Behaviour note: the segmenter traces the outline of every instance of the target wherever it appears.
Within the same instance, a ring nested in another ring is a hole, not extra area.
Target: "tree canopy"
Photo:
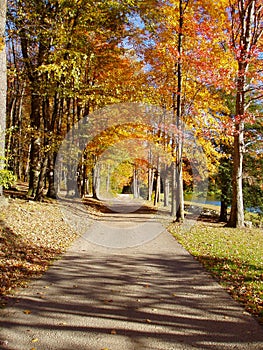
[[[6,44],[8,84],[6,126],[6,148],[7,166],[20,180],[29,182],[28,196],[41,200],[44,195],[56,197],[56,182],[55,177],[57,157],[63,142],[67,138],[82,151],[82,155],[72,153],[72,157],[79,156],[79,163],[73,174],[69,163],[62,171],[65,189],[69,196],[73,186],[83,196],[90,192],[97,197],[102,177],[106,177],[107,191],[112,184],[116,192],[124,187],[136,183],[136,190],[140,196],[140,183],[150,200],[154,191],[156,204],[163,191],[165,205],[172,204],[171,214],[179,220],[184,220],[183,190],[193,191],[196,183],[201,183],[203,175],[193,169],[197,163],[202,161],[194,158],[186,130],[191,130],[191,137],[195,138],[205,157],[205,173],[211,184],[215,181],[224,199],[223,178],[227,179],[232,198],[229,226],[244,226],[244,193],[246,207],[256,205],[247,194],[252,187],[259,204],[263,189],[261,172],[262,164],[262,83],[263,5],[262,0],[226,0],[211,4],[208,0],[181,0],[163,1],[159,0],[101,1],[79,0],[7,0]],[[106,126],[102,113],[95,113],[105,107],[133,103],[148,106],[156,106],[163,111],[149,121],[140,112],[137,118],[121,113],[113,118],[120,124]],[[78,137],[82,125],[87,125],[82,129],[92,128],[92,138]],[[113,158],[102,165],[100,158],[110,148]],[[121,145],[126,142],[134,151],[133,157],[127,156],[128,148]],[[169,161],[162,162],[160,156],[167,153]],[[161,155],[154,150],[153,144],[162,150]],[[138,147],[130,140],[137,140]],[[122,149],[117,152],[118,144]]]

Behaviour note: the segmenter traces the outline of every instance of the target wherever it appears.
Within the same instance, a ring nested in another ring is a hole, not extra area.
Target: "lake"
[[[214,197],[210,196],[208,196],[206,200],[203,198],[192,198],[192,196],[188,194],[185,195],[185,200],[188,201],[190,201],[194,203],[205,204],[203,203],[220,207],[221,205],[221,201]],[[250,208],[246,208],[246,211],[253,213],[262,213],[262,212],[260,208],[256,208],[252,207]]]

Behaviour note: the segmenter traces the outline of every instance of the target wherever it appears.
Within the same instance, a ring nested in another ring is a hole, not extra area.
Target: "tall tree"
[[[5,138],[6,116],[6,88],[7,84],[6,79],[6,61],[5,40],[5,36],[6,14],[6,0],[0,0],[0,170],[4,168],[5,145]],[[2,195],[2,187],[0,184],[0,195]]]
[[[182,1],[184,0],[179,0],[179,16],[178,39],[177,49],[178,53],[178,59],[175,66],[175,73],[177,76],[177,89],[173,93],[173,111],[176,115],[174,124],[176,125],[177,132],[175,136],[176,158],[175,163],[175,169],[173,169],[173,176],[175,176],[175,181],[172,182],[176,184],[176,188],[172,188],[172,207],[171,214],[176,217],[176,221],[180,222],[184,220],[184,205],[183,182],[183,168],[182,164],[183,160],[183,144],[182,109],[182,97],[183,75],[183,66],[182,62],[183,48],[183,40],[184,18],[184,14],[186,10],[190,0]]]
[[[73,124],[96,109],[112,103],[134,98],[130,92],[135,88],[129,84],[131,72],[126,70],[136,66],[137,62],[132,63],[132,58],[124,55],[124,50],[120,44],[122,40],[127,34],[125,27],[128,11],[135,11],[135,7],[128,1],[121,4],[119,1],[88,1],[76,0],[62,1],[26,0],[22,2],[18,0],[10,1],[8,14],[10,34],[14,39],[18,47],[15,59],[20,61],[19,72],[23,70],[25,78],[26,103],[29,107],[27,111],[30,126],[27,131],[31,138],[29,150],[30,154],[29,171],[29,193],[37,199],[42,197],[44,181],[48,175],[50,189],[47,193],[54,197],[54,186],[50,186],[54,181],[53,171],[56,155],[60,142],[68,131],[74,133]],[[9,119],[13,134],[16,124]],[[10,61],[14,72],[17,67]],[[119,66],[117,71],[117,61]]]
[[[226,16],[217,16],[222,13],[226,6],[216,4],[211,13],[211,1],[203,1],[175,0],[161,3],[156,15],[157,20],[151,32],[146,25],[146,35],[150,36],[150,40],[146,41],[142,40],[141,51],[147,65],[148,81],[151,88],[149,94],[151,103],[158,103],[165,109],[172,111],[174,118],[170,125],[174,126],[174,167],[172,183],[173,193],[171,214],[179,221],[183,219],[183,184],[182,157],[187,157],[187,149],[183,148],[182,125],[189,127],[201,143],[206,154],[209,166],[214,162],[216,154],[213,143],[209,137],[213,129],[215,135],[219,133],[219,123],[220,117],[218,111],[224,111],[223,101],[218,92],[218,88],[222,85],[228,75],[232,61],[229,53],[225,53],[222,43],[223,39],[219,29],[223,27]]]
[[[255,77],[256,67],[263,31],[263,5],[262,0],[237,0],[235,1],[230,1],[231,29],[230,28],[231,42],[231,48],[234,53],[237,64],[236,93],[236,101],[234,123],[234,139],[233,162],[232,190],[233,189],[231,210],[229,226],[234,227],[244,227],[243,189],[243,172],[244,136],[244,127],[246,118],[249,116],[249,107],[252,101],[263,97],[262,93],[258,93],[258,86],[254,90],[253,81]]]

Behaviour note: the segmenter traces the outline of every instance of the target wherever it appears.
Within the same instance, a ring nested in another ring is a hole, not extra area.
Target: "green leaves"
[[[16,175],[12,174],[14,173],[6,169],[0,169],[0,186],[2,186],[6,189],[10,187],[15,183],[17,179]]]

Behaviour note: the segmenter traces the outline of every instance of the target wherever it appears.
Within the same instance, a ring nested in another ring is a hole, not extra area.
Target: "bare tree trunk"
[[[17,175],[20,180],[24,175],[23,173],[24,151],[25,151],[22,142],[22,109],[24,97],[26,83],[24,81],[21,93],[21,97],[19,99],[18,118],[18,127],[19,131],[18,144],[18,164]]]
[[[171,215],[176,218],[176,221],[180,222],[184,220],[184,205],[183,184],[182,163],[183,141],[182,118],[182,82],[183,78],[182,67],[183,36],[184,15],[183,0],[180,0],[179,5],[179,19],[178,48],[178,61],[176,65],[176,69],[175,73],[177,76],[177,86],[176,97],[174,93],[173,95],[174,105],[174,111],[176,111],[176,121],[177,133],[175,138],[176,142],[176,158],[174,166],[173,164],[172,177],[172,185],[177,187],[172,189],[173,193],[172,200],[172,206]],[[185,10],[188,3],[186,0],[185,5]],[[175,97],[177,102],[175,104]],[[174,195],[174,190],[176,192]]]
[[[6,0],[0,0],[0,170],[4,168],[5,144],[5,139],[6,117],[6,91],[7,87],[6,74],[6,62],[5,39],[5,35],[6,13]],[[3,189],[0,184],[0,197],[3,193]]]
[[[171,216],[174,218],[176,215],[177,210],[176,207],[176,168],[175,161],[172,161],[171,170],[172,174],[171,178],[172,178],[171,190],[172,194],[171,203]]]
[[[153,190],[154,176],[154,169],[151,167],[149,167],[148,174],[148,200],[151,201],[152,199]]]
[[[242,182],[243,178],[243,147],[244,149],[243,133],[244,123],[240,123],[238,126],[239,131],[234,137],[234,150],[233,165],[232,188],[232,200],[230,216],[228,226],[233,227],[244,227],[244,217],[243,194],[243,186]]]
[[[243,195],[242,183],[243,163],[244,141],[244,120],[247,109],[249,105],[246,100],[246,94],[250,91],[249,84],[248,74],[250,62],[252,62],[254,58],[253,52],[257,50],[261,51],[259,44],[263,34],[262,21],[263,17],[262,2],[257,0],[236,0],[238,1],[230,6],[231,22],[231,45],[236,52],[236,60],[238,64],[238,68],[236,84],[236,101],[235,126],[234,143],[233,166],[233,173],[232,180],[233,192],[231,210],[228,226],[235,227],[244,227],[244,218]],[[261,98],[261,91],[257,97],[254,96],[253,99]],[[252,76],[254,70],[250,70],[249,75]]]
[[[100,185],[100,169],[99,165],[95,163],[95,164],[92,170],[92,195],[94,199],[99,199]]]
[[[179,164],[176,164],[176,182],[177,186],[176,197],[177,208],[176,215],[176,221],[179,222],[183,221],[184,219],[184,201],[183,182],[182,162],[182,158],[181,154],[178,158],[179,160]]]
[[[184,220],[184,204],[183,185],[182,162],[183,141],[182,118],[182,82],[183,78],[182,69],[182,58],[183,32],[182,34],[184,20],[183,15],[183,0],[180,0],[179,8],[180,14],[179,24],[178,43],[178,55],[179,55],[177,67],[177,84],[176,118],[177,135],[176,150],[176,186],[177,184],[176,197],[177,208],[176,215],[176,221],[180,222]]]
[[[38,177],[40,173],[41,167],[40,160],[41,138],[39,134],[40,130],[39,131],[40,125],[40,114],[39,107],[40,101],[39,96],[32,94],[31,99],[31,125],[33,132],[31,139],[30,155],[29,174],[29,183],[28,196],[33,196],[35,195],[38,183]]]
[[[245,89],[246,79],[245,75],[248,68],[247,63],[239,62],[238,69],[237,89],[236,100],[236,109],[235,114],[236,114],[234,139],[233,160],[232,190],[232,200],[230,216],[228,226],[233,227],[244,227],[244,218],[243,195],[243,186],[242,182],[243,178],[243,162],[244,140],[244,122],[243,120],[245,112]]]
[[[159,160],[158,158],[157,162],[156,177],[155,195],[154,198],[154,205],[157,206],[157,205],[160,200],[160,196],[161,184],[160,171]]]
[[[133,192],[134,198],[139,198],[139,190],[138,175],[138,171],[136,167],[137,166],[134,166],[133,175]]]
[[[227,222],[227,211],[228,205],[225,194],[223,188],[222,190],[221,200],[220,211],[220,221],[225,222]]]
[[[41,118],[40,108],[41,104],[41,99],[38,93],[37,94],[38,85],[37,81],[33,81],[33,77],[32,76],[31,87],[31,111],[30,116],[32,133],[31,138],[30,156],[29,171],[29,181],[28,196],[35,196],[38,184],[38,179],[41,169],[40,154],[41,146],[41,142],[42,144],[40,132]]]
[[[36,194],[41,166],[39,156],[41,145],[41,141],[40,137],[34,137],[33,135],[31,142],[30,154],[29,173],[29,182],[28,197],[33,196]]]
[[[42,161],[40,173],[38,179],[38,183],[34,200],[38,201],[42,201],[44,198],[45,179],[47,168],[48,160],[48,156],[46,154],[44,157],[43,163]]]
[[[85,197],[85,196],[87,193],[87,166],[86,161],[87,163],[87,156],[86,152],[84,152],[83,157],[82,173],[82,177],[81,192],[81,197]]]
[[[154,178],[154,174],[152,164],[152,153],[151,149],[149,149],[148,158],[148,190],[148,195],[147,199],[150,201],[152,200],[153,184]]]
[[[9,131],[8,134],[8,138],[6,138],[6,157],[9,166],[17,177],[19,179],[23,178],[24,155],[26,151],[26,148],[24,144],[22,146],[22,110],[23,100],[25,89],[25,82],[20,86],[18,77],[16,83],[9,90],[9,96],[6,98],[9,99],[7,106],[7,122],[6,126]],[[12,157],[9,156],[12,154]]]
[[[40,160],[41,140],[40,129],[41,121],[41,117],[40,108],[42,104],[42,97],[40,94],[39,90],[42,82],[42,78],[37,70],[37,68],[41,66],[43,62],[45,52],[47,48],[41,41],[39,42],[37,56],[37,62],[33,63],[30,59],[30,41],[27,35],[26,28],[22,27],[19,33],[21,46],[22,55],[25,62],[26,70],[28,78],[30,82],[31,113],[30,114],[30,124],[32,132],[31,139],[30,157],[29,172],[29,183],[28,196],[34,196],[38,185],[38,177],[40,173],[41,167]]]
[[[48,179],[48,186],[47,197],[55,199],[56,197],[55,178],[55,166],[56,154],[52,153],[50,155],[49,153],[48,168],[48,175],[47,173]]]
[[[108,165],[107,170],[106,185],[106,193],[108,194],[110,191],[110,165]]]
[[[165,165],[164,174],[163,179],[164,177],[164,207],[170,206],[169,205],[169,200],[170,188],[170,184],[169,180],[168,167],[169,166]]]

